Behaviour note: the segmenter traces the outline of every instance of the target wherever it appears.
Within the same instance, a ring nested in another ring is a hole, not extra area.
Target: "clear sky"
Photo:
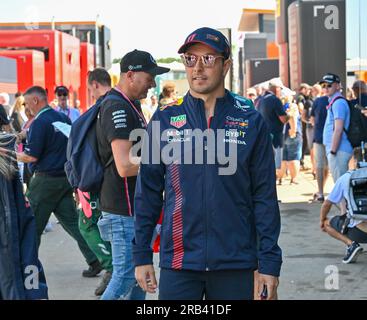
[[[346,0],[347,8],[347,58],[355,58],[360,56],[364,59],[367,59],[367,21],[366,17],[367,11],[367,0]],[[360,31],[361,33],[361,42],[360,39]]]
[[[51,21],[53,16],[56,21],[94,21],[99,14],[99,21],[111,29],[112,47],[112,58],[120,57],[125,53],[136,48],[151,52],[157,58],[175,56],[178,49],[190,32],[199,27],[208,26],[215,28],[231,27],[237,30],[241,15],[244,1],[240,0],[136,0],[65,0],[61,1],[39,0],[1,0],[0,5],[0,22]]]
[[[57,21],[80,21],[85,20],[94,21],[98,14],[100,23],[106,24],[111,30],[112,36],[112,58],[120,57],[127,52],[136,48],[149,51],[157,58],[176,56],[176,51],[190,32],[199,27],[206,26],[217,28],[231,27],[233,31],[233,40],[236,45],[236,32],[244,6],[266,7],[271,6],[275,7],[275,0],[125,0],[65,0],[61,1],[39,0],[1,0],[0,5],[0,22],[19,22],[51,21],[53,17]],[[367,21],[366,17],[367,9],[367,0],[347,0],[347,36],[348,58],[359,57],[359,3],[361,3],[363,13],[361,22],[362,38],[362,57],[367,58]]]

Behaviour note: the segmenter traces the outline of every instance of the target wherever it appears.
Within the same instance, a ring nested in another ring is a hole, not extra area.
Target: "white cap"
[[[272,87],[278,87],[283,88],[284,86],[280,78],[274,78],[270,80],[268,84],[269,88]]]
[[[252,94],[257,95],[256,89],[252,88],[248,88],[247,91],[247,95]]]
[[[0,92],[0,97],[2,97],[4,101],[4,105],[9,105],[10,99],[10,97],[8,93],[2,92],[1,94]]]

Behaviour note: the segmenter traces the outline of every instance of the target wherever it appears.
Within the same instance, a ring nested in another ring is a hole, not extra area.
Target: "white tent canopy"
[[[353,58],[354,59],[347,60],[347,71],[350,72],[363,71],[367,71],[367,59]]]
[[[269,79],[269,80],[258,84],[252,87],[260,86],[258,87],[261,87],[267,89],[269,88],[269,83],[275,81],[281,83],[282,83],[280,78],[272,78],[274,79]],[[282,88],[282,93],[281,91],[282,97],[290,96],[294,96],[297,93],[289,88],[288,88],[283,85]]]

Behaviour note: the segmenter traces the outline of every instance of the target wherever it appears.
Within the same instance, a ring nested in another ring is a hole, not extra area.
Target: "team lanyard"
[[[40,111],[35,117],[35,119],[39,118],[39,116],[40,116],[44,113],[52,109],[52,108],[48,106],[46,107],[45,107],[42,109]]]
[[[145,127],[147,127],[147,123],[143,114],[142,115],[139,111],[131,101],[122,91],[119,87],[118,88],[116,85],[114,89],[120,93],[130,104],[134,110],[138,115],[138,117],[142,119],[145,125]]]

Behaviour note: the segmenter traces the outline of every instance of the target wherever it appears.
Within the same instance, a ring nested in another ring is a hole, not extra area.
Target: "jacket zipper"
[[[206,238],[205,236],[206,247],[205,256],[206,254],[205,267],[205,271],[210,271],[210,269],[208,265],[208,235],[209,237],[208,230],[209,230],[208,226],[208,222],[207,201],[206,193],[207,169],[207,165],[206,167],[207,159],[207,153],[208,143],[207,138],[205,138],[204,145],[205,162],[204,167],[204,202],[205,222],[205,228]],[[212,119],[214,117],[209,117],[207,124],[207,129],[209,130],[211,125]]]

